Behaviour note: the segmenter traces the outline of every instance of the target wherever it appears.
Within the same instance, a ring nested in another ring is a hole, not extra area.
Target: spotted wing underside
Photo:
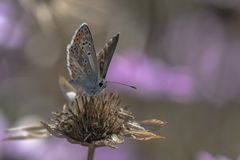
[[[77,29],[74,35],[70,44],[68,45],[67,50],[67,66],[71,80],[71,81],[76,82],[87,81],[91,82],[92,81],[96,81],[98,77],[98,64],[93,41],[91,33],[87,24],[83,23],[80,27],[81,28]]]

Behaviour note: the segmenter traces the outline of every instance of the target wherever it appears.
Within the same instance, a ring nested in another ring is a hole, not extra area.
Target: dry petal
[[[157,119],[151,119],[149,120],[144,120],[140,122],[140,124],[148,126],[151,126],[156,127],[154,126],[158,127],[162,127],[166,125],[168,123]]]
[[[159,138],[164,139],[166,138],[159,135],[153,133],[146,130],[142,130],[140,131],[131,131],[130,133],[133,138],[139,140],[145,140],[143,141],[154,139],[161,139]]]

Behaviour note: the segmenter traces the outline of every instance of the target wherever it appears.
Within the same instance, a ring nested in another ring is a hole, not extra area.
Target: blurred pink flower
[[[206,151],[202,151],[198,153],[196,159],[197,160],[230,160],[230,159],[223,155],[220,155],[214,156],[208,152]]]
[[[199,9],[195,11],[179,14],[174,17],[172,17],[166,27],[165,36],[161,35],[168,60],[173,64],[178,65],[180,64],[186,66],[195,80],[196,91],[197,95],[205,100],[213,102],[216,104],[223,104],[230,101],[239,99],[240,89],[240,75],[239,64],[240,54],[239,55],[240,47],[238,29],[234,30],[226,26],[226,23],[221,16],[209,9]]]
[[[10,0],[1,0],[0,3],[0,33],[1,31],[0,38],[0,46],[1,48],[10,49],[14,49],[20,46],[24,37],[23,34],[23,27],[21,23],[20,21],[19,23],[17,9],[14,2]]]
[[[180,101],[188,101],[193,99],[195,92],[194,84],[194,80],[191,75],[186,68],[182,67],[175,68],[166,65],[159,59],[154,59],[147,56],[140,51],[129,51],[126,53],[120,54],[116,54],[114,57],[110,67],[108,76],[107,80],[114,81],[134,85],[139,89],[133,93],[148,99],[157,98],[165,96],[173,100]],[[123,86],[119,86],[117,90],[128,91],[130,94],[130,89]]]

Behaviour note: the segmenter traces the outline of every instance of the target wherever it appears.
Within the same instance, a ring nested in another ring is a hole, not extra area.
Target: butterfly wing
[[[68,45],[67,50],[67,66],[71,80],[71,81],[80,83],[84,84],[84,82],[86,82],[93,83],[97,81],[98,77],[98,64],[93,41],[91,33],[87,24],[83,23],[80,27],[81,28],[77,29],[73,37],[71,43]]]
[[[60,76],[59,78],[59,82],[60,88],[63,94],[67,99],[68,100],[71,102],[72,101],[75,99],[77,91],[64,77]]]
[[[97,57],[98,60],[100,77],[104,79],[105,79],[112,57],[117,45],[119,38],[119,33],[115,35],[107,42],[109,43],[106,43],[104,47],[99,53]]]

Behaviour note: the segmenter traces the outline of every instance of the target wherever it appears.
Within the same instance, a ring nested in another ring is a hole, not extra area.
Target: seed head
[[[53,117],[50,123],[41,122],[46,129],[54,136],[62,138],[66,138],[70,143],[78,143],[86,146],[93,145],[98,147],[101,146],[107,146],[115,148],[117,144],[124,142],[124,137],[132,137],[136,139],[143,140],[147,140],[155,138],[164,138],[160,136],[155,134],[148,131],[138,123],[134,119],[132,113],[124,109],[125,107],[120,100],[119,96],[114,93],[105,93],[98,96],[94,96],[90,97],[79,94],[75,99],[75,100],[64,106],[62,111],[53,113]]]

